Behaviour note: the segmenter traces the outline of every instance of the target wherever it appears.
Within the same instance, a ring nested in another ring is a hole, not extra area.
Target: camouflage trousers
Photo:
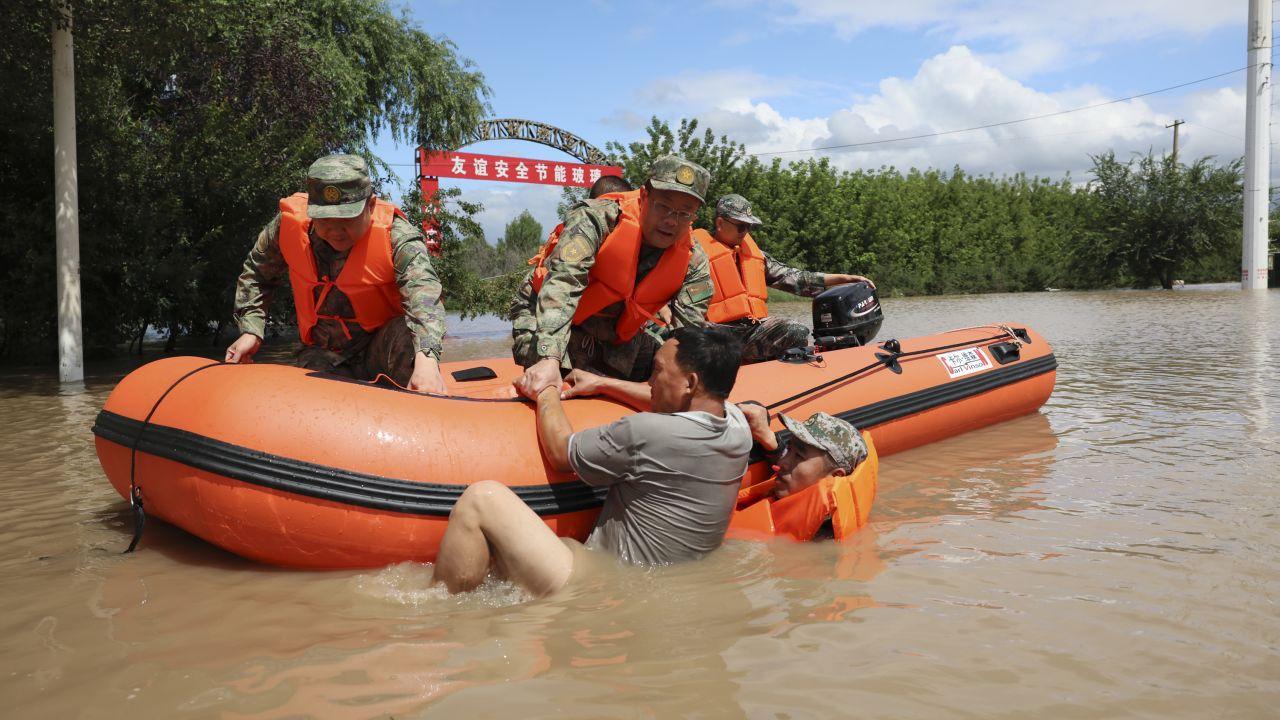
[[[575,327],[571,330],[570,339],[565,349],[570,366],[603,376],[636,381],[646,381],[651,373],[654,356],[661,345],[660,341],[642,330],[628,342],[620,345],[597,339],[590,334]],[[535,334],[532,330],[513,325],[513,359],[520,365],[527,368],[539,360],[534,341]]]
[[[406,386],[413,373],[416,351],[414,337],[403,317],[396,317],[374,332],[361,347],[353,350],[336,351],[305,344],[298,353],[294,364],[309,370],[326,372],[358,380],[369,381],[382,373],[401,386]]]
[[[752,364],[776,359],[788,349],[810,345],[810,330],[806,325],[772,315],[759,322],[744,321],[720,325],[735,334],[742,343],[742,364]]]

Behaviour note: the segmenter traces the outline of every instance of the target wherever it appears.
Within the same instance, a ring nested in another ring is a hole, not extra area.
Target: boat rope
[[[136,480],[136,450],[151,419],[165,398],[181,383],[190,377],[208,368],[227,364],[221,361],[217,361],[192,370],[177,379],[161,394],[145,417],[130,447],[130,483],[129,500],[134,522],[133,534],[130,544],[122,554],[128,554],[135,550],[141,539],[145,527],[146,517],[142,489]]]
[[[791,396],[764,406],[770,411],[845,381],[854,379],[884,366],[896,374],[901,374],[902,369],[898,359],[936,353],[942,351],[990,343],[1011,338],[1016,342],[1025,334],[1025,330],[1020,333],[1016,330],[1005,326],[978,326],[977,328],[998,327],[1005,332],[1000,335],[922,349],[903,352],[899,341],[895,339],[883,341],[879,348],[887,352],[876,352],[877,361],[841,376],[804,390]]]
[[[987,325],[972,326],[946,331],[946,334],[978,329],[988,329],[992,328],[1002,330],[1016,346],[1020,347],[1031,342],[1025,329],[1020,328],[1016,329],[1006,324],[985,324]]]

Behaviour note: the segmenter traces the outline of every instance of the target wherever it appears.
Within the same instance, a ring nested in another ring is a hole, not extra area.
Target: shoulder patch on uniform
[[[592,245],[588,239],[582,235],[575,233],[568,237],[561,239],[557,245],[556,254],[561,261],[572,264],[578,263],[590,256],[593,250]]]
[[[697,302],[712,296],[714,292],[712,283],[708,279],[690,284],[685,286],[683,290],[690,302]]]

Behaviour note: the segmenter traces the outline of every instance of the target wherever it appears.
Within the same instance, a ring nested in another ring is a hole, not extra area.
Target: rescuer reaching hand
[[[317,159],[308,170],[305,191],[280,200],[278,215],[262,230],[247,257],[236,290],[234,316],[242,335],[226,350],[227,363],[250,362],[262,343],[271,297],[287,274],[292,291],[302,346],[295,361],[302,367],[368,381],[383,373],[408,389],[437,393],[447,392],[438,364],[445,327],[444,307],[440,304],[441,286],[420,233],[397,207],[374,195],[365,161],[356,155],[333,155]]]
[[[865,282],[874,286],[867,278],[857,275],[812,272],[791,267],[777,261],[759,249],[749,231],[761,227],[762,221],[753,214],[750,202],[741,195],[731,194],[720,198],[717,203],[714,235],[703,230],[695,230],[692,235],[708,256],[715,291],[706,315],[709,321],[725,325],[738,336],[743,345],[743,363],[752,363],[775,359],[789,348],[807,346],[810,329],[805,325],[769,314],[767,303],[769,287],[806,297],[815,297],[827,288],[854,282]]]
[[[536,265],[518,291],[509,316],[513,323],[513,358],[527,370],[514,384],[520,393],[532,399],[547,385],[560,386],[562,373],[578,367],[609,376],[635,380],[647,378],[656,352],[669,329],[702,325],[712,289],[706,257],[690,236],[691,224],[702,203],[711,177],[703,167],[673,155],[656,159],[644,186],[636,191],[608,194],[576,204],[566,215],[563,230],[556,243],[544,246],[535,259]],[[660,309],[670,304],[671,320],[669,328],[656,321]]]

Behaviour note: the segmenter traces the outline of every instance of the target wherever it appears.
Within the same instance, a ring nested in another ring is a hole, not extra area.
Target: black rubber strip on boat
[[[918,391],[836,414],[840,418],[850,423],[860,430],[868,430],[880,424],[905,417],[1050,372],[1057,371],[1056,356],[1050,354],[1043,357],[1016,363],[973,377]],[[750,463],[764,460],[764,454],[758,445],[752,451]],[[789,437],[788,431],[778,431],[780,440]]]
[[[421,515],[447,516],[466,486],[400,480],[342,469],[279,456],[213,439],[175,428],[151,424],[137,445],[139,451],[247,483],[347,504]],[[593,488],[577,480],[549,485],[510,488],[540,515],[553,515],[601,507],[607,488]],[[93,433],[106,440],[124,445],[136,435],[139,422],[107,411],[101,411],[93,428]]]
[[[152,423],[146,427],[136,448],[142,452],[246,483],[350,505],[419,515],[447,516],[466,486],[420,482],[388,478],[287,458],[205,437],[188,431]],[[838,414],[861,430],[1056,370],[1057,364],[1053,354],[1000,368],[986,373]],[[541,517],[601,507],[608,489],[594,488],[576,480],[548,485],[510,488]],[[99,413],[92,430],[100,438],[127,447],[137,438],[141,422],[104,410]],[[763,458],[758,450],[750,456],[753,463]]]

